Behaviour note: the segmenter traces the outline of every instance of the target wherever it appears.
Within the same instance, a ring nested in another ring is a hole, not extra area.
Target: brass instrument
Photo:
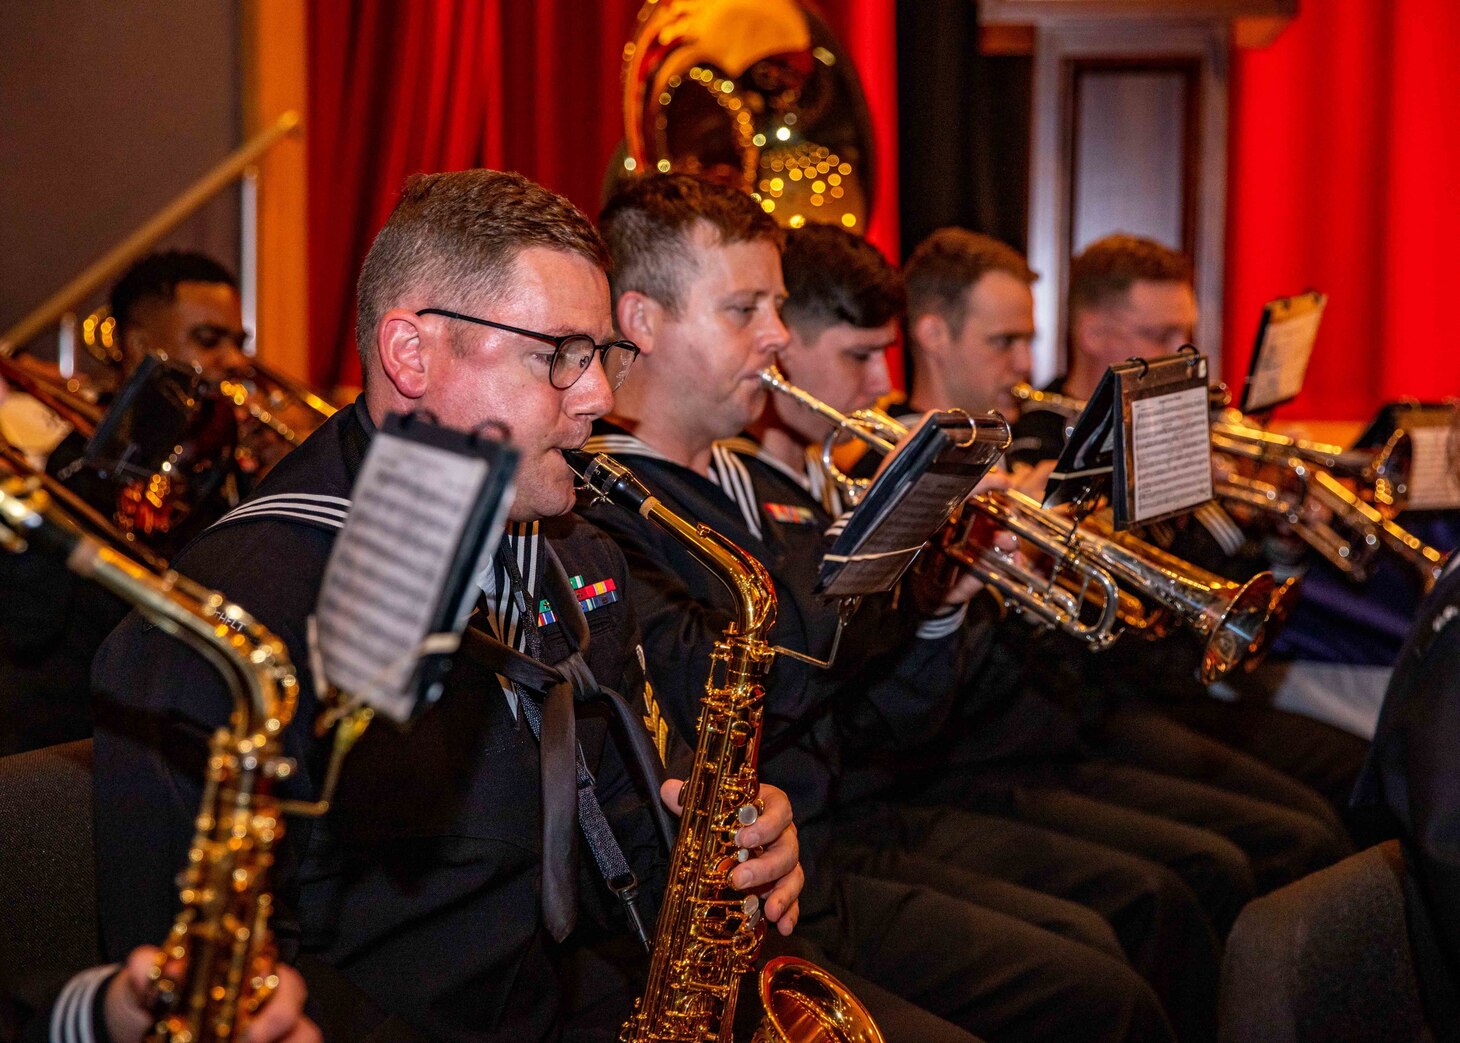
[[[778,652],[766,642],[778,606],[771,579],[761,563],[708,527],[691,523],[662,505],[628,470],[610,458],[569,451],[565,455],[593,493],[653,522],[681,543],[734,593],[738,612],[712,653],[710,678],[701,707],[695,756],[682,796],[683,813],[657,923],[647,986],[620,1038],[625,1043],[730,1043],[740,976],[750,969],[759,951],[765,927],[758,897],[736,892],[728,877],[744,855],[733,843],[737,829],[754,822],[758,812],[758,756],[765,679]],[[882,1036],[866,1010],[835,978],[806,961],[784,957],[768,962],[759,982],[766,1014],[754,1037],[755,1043],[882,1043]]]
[[[243,1038],[250,1019],[277,987],[274,947],[269,925],[272,902],[268,879],[274,849],[284,832],[282,813],[323,814],[340,759],[364,727],[359,713],[337,735],[324,798],[313,804],[278,801],[268,792],[273,782],[291,776],[295,764],[281,754],[281,737],[296,709],[298,684],[284,644],[237,605],[175,573],[156,573],[82,533],[33,477],[17,475],[0,478],[0,547],[18,554],[32,547],[63,557],[71,570],[119,595],[164,632],[185,642],[220,672],[232,694],[234,707],[229,724],[211,737],[207,776],[188,862],[181,876],[181,910],[151,970],[160,1015],[148,1039],[170,1043],[223,1043]]]
[[[8,357],[0,354],[0,379],[13,388],[32,396],[74,428],[84,437],[89,437],[99,424],[104,412],[82,382],[76,379],[66,380],[59,375],[46,372],[41,366],[23,361],[24,356]]]
[[[240,458],[246,472],[265,472],[289,451],[297,447],[338,409],[308,386],[252,358],[246,368],[225,375],[217,381],[217,391],[238,410],[241,427]],[[116,322],[106,306],[90,312],[81,323],[81,343],[89,355],[109,372],[121,375],[126,362],[116,336]],[[65,383],[70,394],[97,398],[84,383],[73,378]],[[4,357],[0,355],[0,375],[4,374]],[[43,399],[50,408],[57,409],[50,399]]]
[[[1034,619],[1076,636],[1098,651],[1118,638],[1117,622],[1157,637],[1169,631],[1172,621],[1195,632],[1205,641],[1200,676],[1205,684],[1219,679],[1261,647],[1272,608],[1273,576],[1265,571],[1244,584],[1231,583],[1113,528],[1096,517],[1078,524],[1012,489],[970,496],[965,508],[1040,550],[1050,561],[1047,574],[1029,570],[998,550],[969,524],[963,542],[945,541],[944,551]],[[888,435],[901,438],[908,427],[883,413],[876,413],[877,430],[864,429],[856,414],[848,416],[793,385],[772,365],[760,374],[767,387],[790,396],[836,426],[829,439],[844,431],[885,454],[894,447]],[[833,481],[851,481],[838,470],[829,472]]]
[[[1225,392],[1215,387],[1213,404],[1221,414],[1212,424],[1213,451],[1261,466],[1270,466],[1284,479],[1281,485],[1237,471],[1214,476],[1214,491],[1219,499],[1280,518],[1305,542],[1339,570],[1362,582],[1376,553],[1383,548],[1395,554],[1415,571],[1427,592],[1443,569],[1444,555],[1397,524],[1394,519],[1404,505],[1411,454],[1408,436],[1398,430],[1378,450],[1357,450],[1280,435],[1258,427],[1237,409],[1225,408]],[[1014,396],[1071,418],[1086,407],[1083,400],[1038,390],[1022,382],[1011,389]],[[1350,490],[1338,477],[1354,480],[1361,491]]]
[[[230,727],[219,730],[211,739],[208,774],[196,834],[182,880],[182,910],[152,970],[163,1013],[150,1038],[169,1043],[240,1038],[252,1013],[262,1005],[277,985],[268,919],[272,902],[266,881],[274,845],[283,833],[279,806],[267,793],[270,781],[288,777],[294,765],[279,753],[279,737],[294,711],[298,687],[283,644],[225,598],[169,571],[161,577],[76,531],[43,490],[24,478],[0,480],[0,539],[14,553],[35,544],[65,556],[69,568],[133,603],[151,622],[195,648],[226,679],[235,699]],[[179,960],[184,970],[174,977],[164,969]]]
[[[1121,592],[1108,572],[1067,545],[1041,517],[1031,517],[992,495],[979,495],[969,502],[972,507],[940,539],[938,548],[976,576],[1027,618],[1062,630],[1098,650],[1110,646],[1118,636]],[[852,435],[880,453],[890,453],[908,427],[879,409],[863,409],[847,415],[791,383],[773,363],[760,373],[767,388],[788,397],[834,425],[823,442],[821,456],[822,468],[852,505],[860,501],[871,481],[846,475],[833,460],[835,443],[844,434]],[[1047,555],[1051,564],[1047,575],[1025,566],[1017,557],[1000,552],[987,537],[989,528],[1004,528]],[[992,524],[980,526],[980,517]]]
[[[625,152],[609,171],[609,180],[654,171],[693,173],[747,191],[779,223],[796,228],[809,221],[835,224],[863,233],[875,193],[872,125],[857,72],[839,41],[817,13],[795,0],[646,0],[624,50],[623,93]]]

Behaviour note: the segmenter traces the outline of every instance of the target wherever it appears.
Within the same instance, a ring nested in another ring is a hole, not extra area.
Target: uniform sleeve
[[[843,700],[839,721],[848,754],[881,749],[908,749],[919,745],[943,725],[969,685],[992,640],[993,624],[982,598],[967,610],[947,617],[958,624],[931,637],[921,636],[930,621],[917,624],[915,635],[894,644],[857,671],[866,681],[864,688],[851,685],[852,698]],[[892,633],[907,630],[907,624],[888,613],[881,628]]]

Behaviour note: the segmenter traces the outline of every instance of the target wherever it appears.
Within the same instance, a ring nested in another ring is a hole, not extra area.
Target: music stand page
[[[962,413],[937,413],[891,455],[823,558],[816,591],[829,597],[842,598],[890,591],[930,539],[951,517],[1011,441],[1007,423],[995,416],[971,417]]]
[[[1312,291],[1294,297],[1275,300],[1264,306],[1241,406],[1242,411],[1249,413],[1268,410],[1295,397],[1301,390],[1327,299],[1322,293]]]
[[[1416,407],[1396,412],[1396,426],[1409,435],[1411,458],[1405,500],[1405,510],[1452,510],[1460,507],[1460,486],[1452,460],[1452,442],[1455,437],[1455,412],[1453,407]]]
[[[390,416],[372,441],[352,496],[351,506],[326,568],[316,614],[318,650],[327,683],[400,723],[408,720],[424,702],[434,701],[449,663],[448,654],[423,655],[423,645],[434,635],[462,633],[474,596],[474,580],[500,540],[511,499],[516,453],[498,442],[443,429],[419,419]]]
[[[1117,529],[1153,522],[1188,511],[1212,499],[1210,415],[1207,360],[1199,355],[1187,352],[1115,369],[1119,392],[1122,451],[1115,458],[1115,494],[1112,498]]]

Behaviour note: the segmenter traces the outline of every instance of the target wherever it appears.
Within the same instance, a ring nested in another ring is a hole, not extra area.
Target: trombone
[[[1093,518],[1083,525],[1049,510],[1015,490],[1004,490],[971,496],[966,504],[972,517],[987,523],[960,520],[958,533],[945,535],[942,550],[1036,621],[1056,627],[1098,649],[1108,647],[1119,635],[1117,624],[1158,636],[1178,624],[1193,629],[1205,642],[1200,675],[1204,684],[1218,680],[1263,645],[1273,606],[1274,579],[1265,572],[1240,585],[1208,573]],[[847,415],[790,383],[773,364],[760,373],[763,384],[818,414],[835,426],[823,445],[822,464],[854,503],[868,483],[849,477],[831,463],[831,448],[842,432],[858,438],[880,453],[888,453],[909,428],[882,411],[866,410]],[[1045,554],[1051,563],[1047,574],[1028,568],[983,539],[982,528],[1004,528]]]

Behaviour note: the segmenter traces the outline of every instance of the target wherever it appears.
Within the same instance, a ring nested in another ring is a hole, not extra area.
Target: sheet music
[[[974,487],[1009,443],[1009,431],[1004,421],[936,413],[892,453],[821,563],[817,592],[837,597],[875,593],[891,589],[912,560]],[[944,426],[952,428],[960,439],[966,438],[969,422],[976,426],[977,436],[967,444],[955,443]]]
[[[316,614],[321,654],[329,683],[400,722],[410,718],[415,700],[408,689],[419,658],[417,650],[432,626],[468,517],[488,475],[488,461],[383,433],[376,435],[354,491],[351,509],[327,566]]]
[[[1301,390],[1327,298],[1319,297],[1316,307],[1304,309],[1288,317],[1271,319],[1267,324],[1263,339],[1257,350],[1257,356],[1244,403],[1244,409],[1250,413],[1292,398]]]
[[[1449,509],[1460,508],[1460,485],[1450,458],[1450,428],[1449,424],[1429,425],[1417,425],[1406,428],[1410,436],[1412,449],[1411,471],[1408,486],[1407,509],[1420,510]]]
[[[1131,402],[1133,459],[1134,521],[1138,522],[1190,508],[1213,498],[1212,486],[1208,394],[1205,385],[1179,391],[1136,399]]]
[[[862,548],[849,555],[826,553],[824,560],[846,566],[826,586],[826,593],[833,597],[890,589],[926,543],[937,519],[946,518],[967,493],[969,482],[967,475],[930,472],[911,484],[877,519],[875,546]]]

